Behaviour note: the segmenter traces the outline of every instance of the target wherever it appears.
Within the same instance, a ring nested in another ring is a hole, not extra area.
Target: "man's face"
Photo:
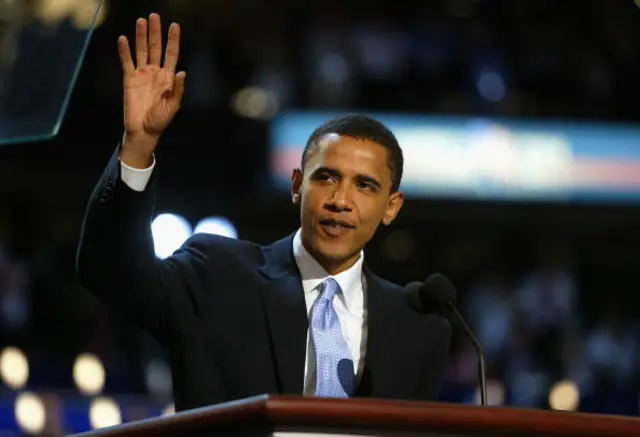
[[[294,171],[292,178],[293,202],[301,205],[302,239],[306,249],[332,274],[345,270],[356,262],[361,250],[372,237],[380,223],[390,224],[401,208],[404,196],[399,192],[391,193],[392,174],[388,164],[388,151],[382,146],[373,142],[335,134],[329,134],[319,139],[309,156],[304,169]]]

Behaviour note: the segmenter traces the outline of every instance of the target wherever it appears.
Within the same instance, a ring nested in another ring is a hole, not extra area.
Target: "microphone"
[[[446,276],[436,273],[429,276],[424,283],[416,282],[409,283],[405,288],[405,301],[411,308],[418,312],[423,313],[442,312],[443,309],[452,314],[459,321],[471,340],[478,356],[478,377],[480,385],[481,405],[487,406],[486,376],[484,356],[482,347],[460,313],[455,306],[456,298],[456,291],[452,282]]]

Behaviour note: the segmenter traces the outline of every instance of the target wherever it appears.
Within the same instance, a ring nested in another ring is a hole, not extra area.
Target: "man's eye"
[[[358,187],[361,189],[371,191],[375,191],[376,189],[376,187],[372,184],[368,182],[362,182],[358,184]]]

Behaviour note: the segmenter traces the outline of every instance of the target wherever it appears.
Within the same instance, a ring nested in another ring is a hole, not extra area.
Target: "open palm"
[[[160,17],[156,14],[151,14],[148,21],[141,18],[136,22],[136,65],[134,65],[128,41],[125,36],[121,36],[118,41],[119,51],[123,72],[124,106],[124,123],[126,133],[133,136],[140,135],[159,137],[168,126],[179,109],[184,90],[185,72],[175,73],[179,54],[180,26],[174,22],[169,29],[169,35],[165,54],[164,65],[161,65],[162,57],[162,35]]]

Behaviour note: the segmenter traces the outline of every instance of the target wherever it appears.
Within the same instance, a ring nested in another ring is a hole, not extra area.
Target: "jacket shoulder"
[[[258,262],[262,257],[261,252],[262,246],[256,243],[250,241],[232,238],[224,236],[204,233],[198,233],[191,236],[183,245],[179,252],[187,252],[193,255],[200,255],[209,258],[217,258],[227,256],[244,258]]]

